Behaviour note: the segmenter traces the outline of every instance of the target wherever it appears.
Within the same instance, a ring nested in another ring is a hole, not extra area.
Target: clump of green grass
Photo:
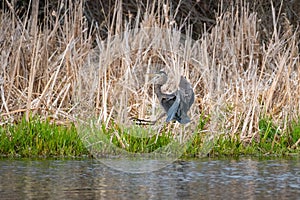
[[[0,128],[0,155],[8,156],[35,157],[42,157],[57,156],[61,157],[66,156],[68,157],[73,156],[80,156],[89,154],[85,147],[76,133],[76,129],[74,125],[67,126],[63,125],[52,124],[49,120],[43,121],[37,118],[31,118],[29,122],[24,118],[17,124],[11,124],[1,127]]]
[[[296,149],[297,147],[299,150],[300,138],[300,119],[296,120],[291,123],[290,130],[290,134],[288,135],[289,139],[288,137],[289,141],[288,139],[289,145],[290,145],[292,149]]]
[[[142,128],[134,126],[132,128],[120,129],[117,130],[123,142],[123,144],[126,144],[125,150],[129,152],[140,153],[150,153],[170,143],[173,139],[173,138],[170,132],[162,132],[161,134],[153,132],[153,130],[151,136],[148,132],[149,128]],[[120,141],[116,135],[115,134],[112,138],[112,143],[121,148],[122,148]],[[133,133],[138,131],[138,134]]]
[[[276,126],[272,119],[264,118],[259,120],[259,134],[257,138],[253,138],[249,143],[245,143],[235,136],[230,138],[228,135],[220,135],[217,140],[214,147],[211,152],[211,156],[229,156],[250,155],[254,156],[269,155],[281,156],[293,154],[298,153],[300,149],[297,141],[299,141],[299,122],[293,122],[289,131],[283,130]]]
[[[97,145],[101,141],[102,145],[98,147],[96,151],[100,152],[103,154],[109,154],[111,149],[106,148],[110,146],[114,149],[118,148],[130,153],[150,153],[168,144],[173,141],[173,136],[170,131],[162,130],[161,132],[157,132],[150,127],[142,127],[134,125],[127,127],[111,122],[113,123],[109,127],[105,127],[105,125],[94,124],[94,129],[87,126],[82,129],[82,127],[77,129],[82,138],[87,146],[92,146]],[[105,143],[105,145],[102,144]]]

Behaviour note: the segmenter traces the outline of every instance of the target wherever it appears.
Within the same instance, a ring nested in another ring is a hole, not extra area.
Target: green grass
[[[113,123],[112,128],[111,128],[107,130],[103,127],[102,126],[102,130],[107,136],[109,139],[112,135],[112,143],[116,146],[122,148],[125,144],[125,150],[129,152],[138,153],[150,153],[168,144],[172,141],[172,137],[170,132],[162,132],[162,134],[158,134],[153,130],[151,130],[151,127],[144,128],[139,126],[133,126],[128,128],[119,126],[117,124]],[[120,137],[119,139],[115,133],[113,132],[117,132]],[[121,143],[122,140],[122,145]]]
[[[258,139],[253,139],[247,144],[241,142],[239,138],[232,138],[222,135],[218,139],[212,151],[212,155],[223,156],[245,155],[262,156],[268,156],[266,155],[279,156],[292,155],[299,154],[300,150],[299,145],[293,145],[298,141],[300,137],[300,120],[296,122],[292,122],[290,128],[288,132],[281,132],[279,127],[274,124],[271,119],[262,118],[259,122],[259,135]]]
[[[42,121],[36,118],[29,121],[31,122],[26,122],[25,117],[17,124],[7,125],[3,127],[0,127],[0,155],[5,156],[38,157],[42,157],[57,156],[63,157],[64,156],[81,156],[89,153],[88,152],[81,141],[76,132],[76,129],[74,125],[67,126],[51,124],[49,121],[50,120]]]
[[[78,134],[75,125],[59,125],[51,123],[49,120],[44,121],[37,118],[31,118],[28,123],[24,118],[17,124],[7,125],[0,127],[0,155],[12,157],[68,157],[91,156]],[[220,135],[214,140],[214,144],[205,144],[205,138],[206,134],[201,132],[208,120],[201,118],[195,134],[185,151],[182,157],[189,158],[203,156],[214,156],[214,157],[247,155],[258,156],[263,156],[272,155],[281,156],[298,154],[300,149],[299,145],[293,145],[300,139],[300,120],[292,122],[288,132],[284,133],[269,119],[261,119],[259,123],[260,130],[258,139],[254,139],[247,143],[243,142],[236,136],[233,138],[227,135]],[[174,141],[172,133],[168,132],[163,132],[158,135],[149,127],[141,127],[135,126],[128,128],[121,127],[116,124],[112,124],[107,130],[103,124],[101,130],[105,138],[115,146],[123,149],[128,152],[139,153],[149,153],[167,145]],[[109,153],[104,151],[103,154]]]

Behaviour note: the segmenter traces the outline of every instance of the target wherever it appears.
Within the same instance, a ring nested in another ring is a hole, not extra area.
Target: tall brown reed
[[[38,12],[33,8],[30,17],[26,17],[21,20],[15,12],[7,0],[11,12],[1,14],[1,63],[2,67],[1,72],[1,77],[3,80],[1,115],[3,123],[18,120],[25,112],[27,119],[30,113],[33,115],[39,114],[45,117],[53,117],[59,120],[62,119],[62,124],[67,119],[71,117],[69,113],[75,104],[75,99],[74,92],[77,86],[78,69],[91,47],[91,35],[88,31],[86,22],[83,16],[83,0],[76,3],[68,2],[68,8],[64,8],[65,1],[62,1],[57,10],[46,10],[47,16],[44,20],[43,27],[38,26],[37,18]]]
[[[168,92],[174,91],[181,75],[185,75],[192,84],[196,95],[196,100],[190,112],[193,122],[184,129],[186,133],[193,133],[201,114],[211,116],[206,128],[208,132],[219,134],[223,133],[247,141],[258,136],[259,120],[263,117],[271,117],[281,130],[286,130],[290,121],[298,118],[300,100],[299,89],[299,56],[297,44],[297,36],[287,20],[280,24],[278,15],[273,11],[273,19],[274,32],[267,42],[261,42],[260,37],[259,20],[256,13],[251,13],[246,5],[220,13],[216,19],[216,26],[209,32],[204,32],[202,37],[196,41],[191,39],[192,26],[186,21],[182,24],[177,24],[173,21],[174,15],[165,1],[160,4],[160,11],[155,10],[155,6],[150,4],[145,13],[137,15],[135,19],[127,21],[123,19],[121,2],[115,4],[113,21],[107,25],[109,31],[106,40],[96,38],[97,48],[92,48],[93,41],[83,14],[83,0],[78,3],[69,2],[67,10],[63,5],[57,10],[47,10],[48,15],[43,28],[38,27],[33,15],[23,20],[17,19],[13,12],[1,14],[1,72],[0,76],[1,114],[1,123],[17,121],[24,113],[54,118],[58,122],[63,123],[93,116],[110,126],[112,121],[124,124],[131,124],[130,117],[134,116],[140,118],[155,119],[161,111],[146,73],[163,68],[168,71],[170,80],[164,90]],[[175,132],[182,129],[178,124],[168,124],[167,128]],[[156,124],[158,131],[164,128],[163,120]],[[184,37],[180,31],[184,28],[187,33]]]

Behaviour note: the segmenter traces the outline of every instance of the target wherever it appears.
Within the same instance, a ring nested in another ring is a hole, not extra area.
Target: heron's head
[[[151,78],[152,78],[150,82],[154,84],[164,85],[167,82],[168,76],[165,71],[160,70],[160,71],[153,73],[151,73],[149,74]]]

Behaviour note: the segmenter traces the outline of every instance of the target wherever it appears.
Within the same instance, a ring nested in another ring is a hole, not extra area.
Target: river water
[[[226,159],[211,159],[207,158],[203,159],[180,161],[176,161],[159,170],[148,173],[130,173],[116,170],[95,159],[41,159],[37,160],[27,159],[0,159],[0,199],[300,199],[300,157],[284,159],[271,158],[267,159],[252,158]],[[147,162],[156,163],[151,160],[145,160],[142,162]],[[120,159],[119,163],[129,161]]]

